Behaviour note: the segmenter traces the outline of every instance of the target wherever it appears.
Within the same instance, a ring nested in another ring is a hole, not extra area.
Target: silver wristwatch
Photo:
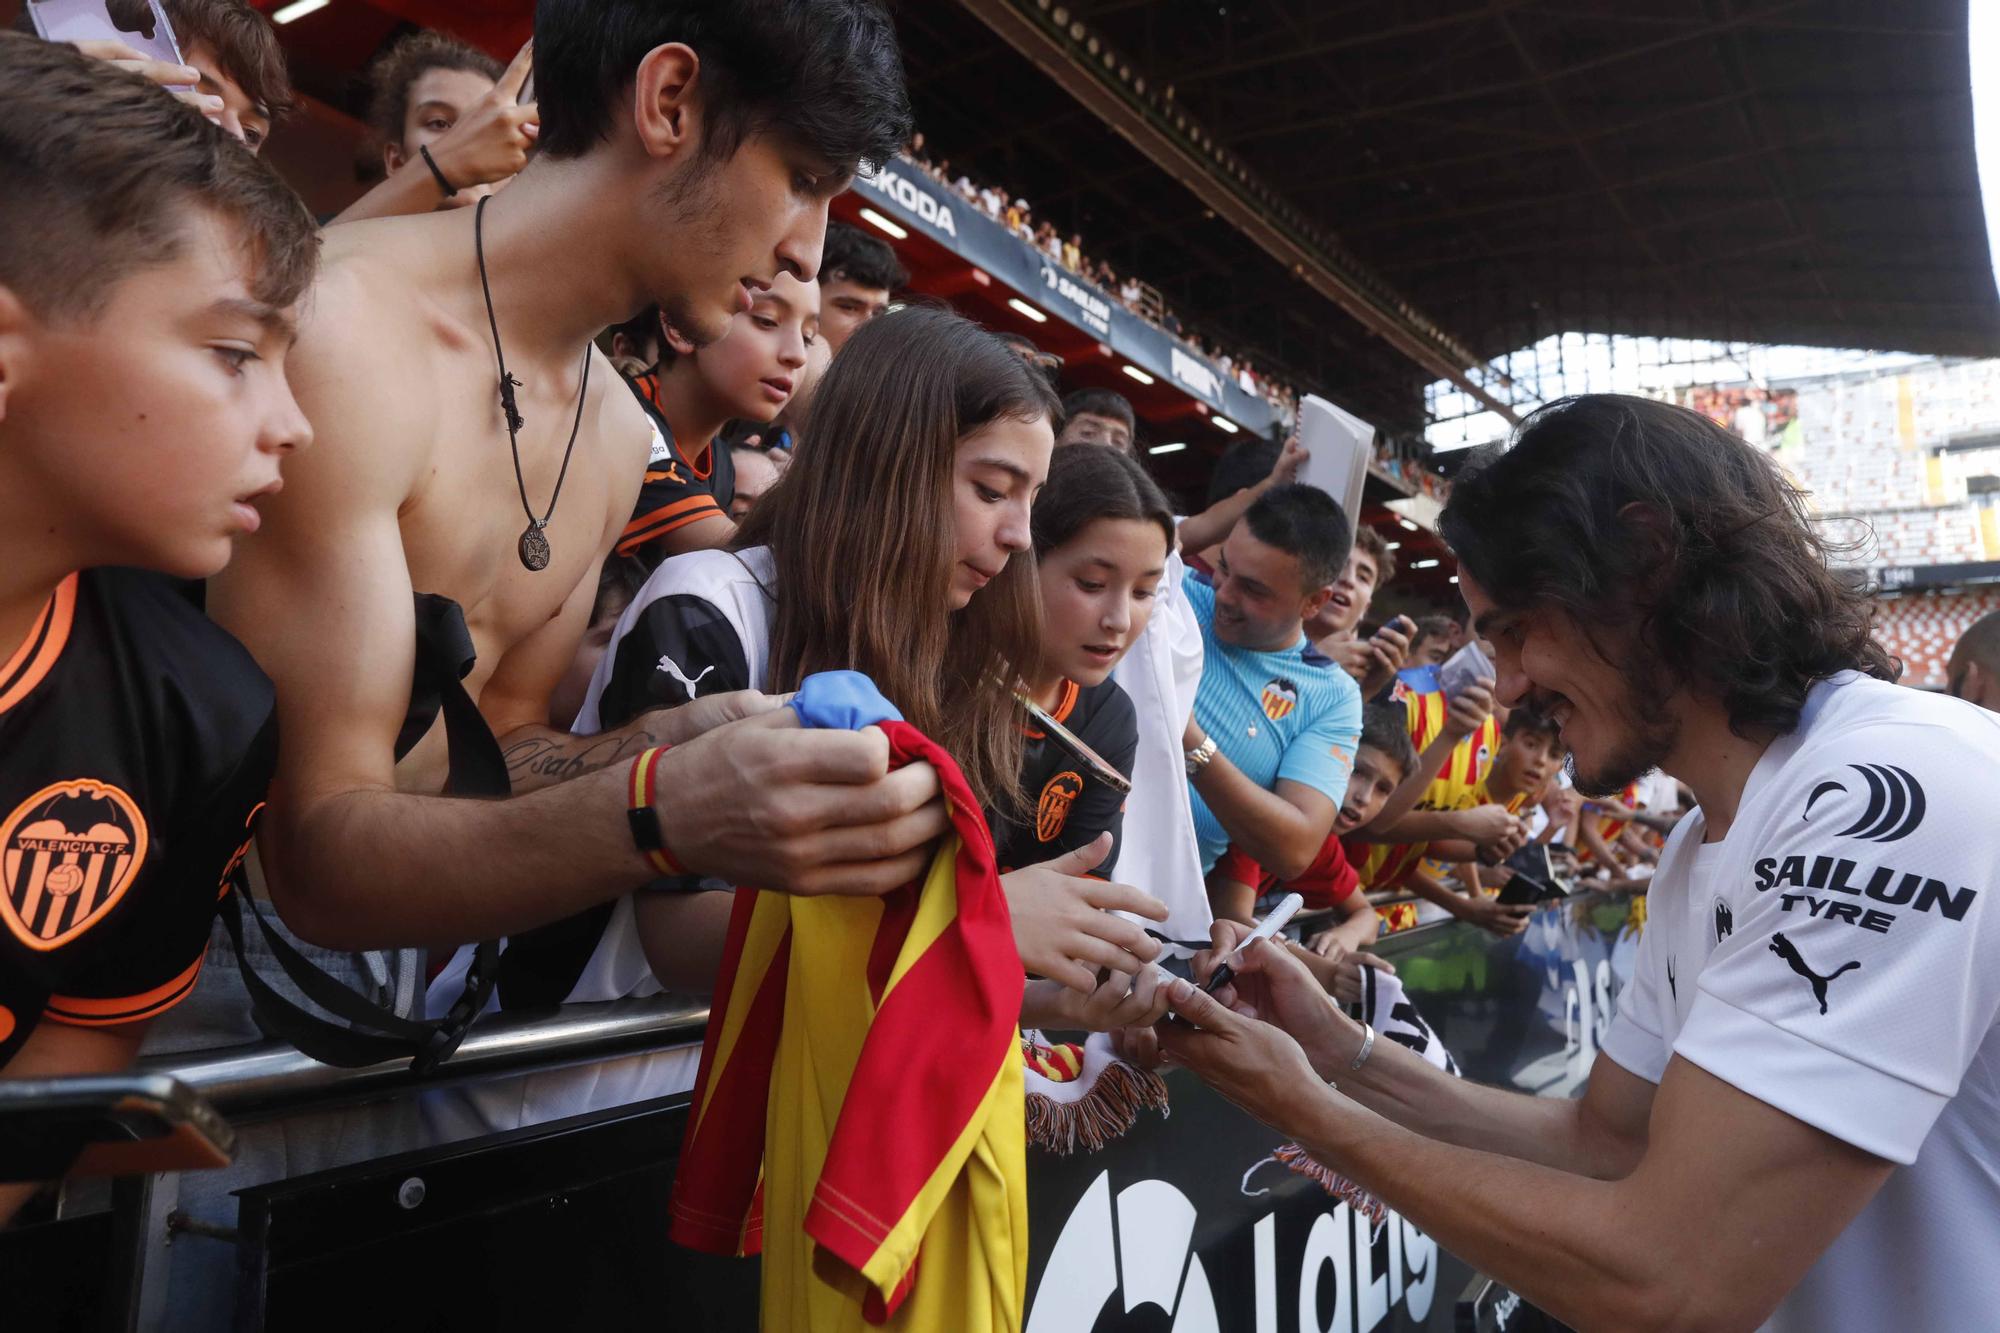
[[[1205,738],[1199,746],[1185,752],[1186,771],[1189,778],[1197,777],[1207,766],[1217,753],[1219,748],[1214,738],[1210,736]]]

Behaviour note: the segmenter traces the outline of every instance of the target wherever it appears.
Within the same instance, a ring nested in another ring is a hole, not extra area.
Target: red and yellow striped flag
[[[927,761],[939,772],[953,825],[924,878],[882,898],[802,897],[744,889],[737,894],[672,1203],[672,1238],[710,1253],[763,1253],[763,1327],[767,1333],[838,1333],[865,1325],[998,1333],[1022,1326],[1027,1256],[1023,1087],[1017,1022],[1024,981],[987,826],[956,765],[940,748],[903,722],[886,722],[893,764]]]

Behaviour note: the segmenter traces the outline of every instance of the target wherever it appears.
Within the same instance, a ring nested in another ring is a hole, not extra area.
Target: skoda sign
[[[911,170],[899,164],[881,166],[874,174],[859,177],[859,184],[895,203],[904,214],[916,217],[924,224],[942,235],[957,240],[958,230],[952,205],[916,183]]]

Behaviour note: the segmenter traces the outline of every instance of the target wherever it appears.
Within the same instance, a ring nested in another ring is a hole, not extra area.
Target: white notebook
[[[1299,406],[1299,438],[1310,455],[1299,476],[1300,482],[1320,488],[1339,502],[1351,523],[1358,523],[1368,465],[1373,453],[1374,427],[1317,396],[1307,395]]]

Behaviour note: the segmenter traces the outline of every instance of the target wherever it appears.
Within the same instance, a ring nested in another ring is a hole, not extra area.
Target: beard
[[[729,254],[732,240],[727,222],[717,220],[722,214],[717,163],[704,153],[686,166],[681,174],[663,185],[654,199],[664,216],[659,230],[675,239],[673,243],[683,255],[715,260],[714,267],[721,267]],[[716,323],[714,311],[703,312],[693,294],[684,290],[654,295],[665,323],[697,349],[713,344],[728,332],[730,317],[727,313]]]
[[[1573,750],[1567,762],[1574,787],[1586,797],[1603,798],[1614,796],[1643,776],[1661,767],[1678,742],[1681,726],[1664,705],[1664,691],[1643,689],[1628,677],[1620,713],[1631,720],[1631,731],[1617,742],[1609,755],[1584,769]]]

